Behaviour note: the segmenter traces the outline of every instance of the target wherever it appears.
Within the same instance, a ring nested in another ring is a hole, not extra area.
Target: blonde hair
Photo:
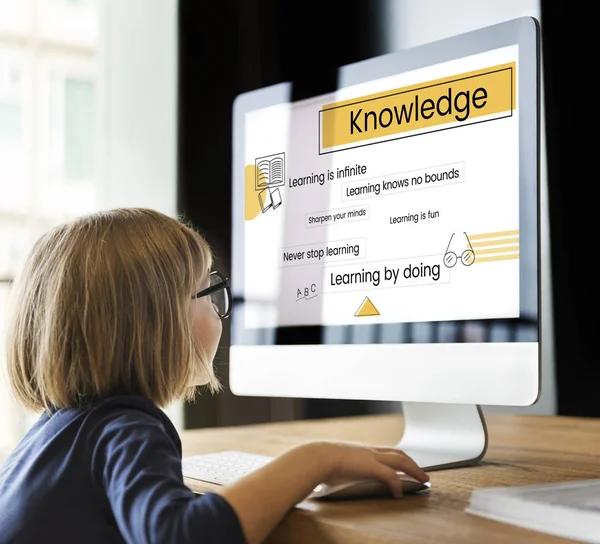
[[[27,407],[33,410],[79,406],[86,398],[99,398],[119,394],[137,394],[151,399],[163,408],[176,399],[191,400],[195,393],[191,385],[198,364],[208,378],[208,386],[214,391],[220,388],[211,361],[194,341],[188,315],[192,295],[199,282],[205,280],[212,264],[211,250],[201,235],[182,219],[178,220],[153,210],[141,208],[128,208],[95,213],[58,226],[42,236],[33,247],[13,291],[15,307],[8,327],[7,362],[9,379],[17,398]]]

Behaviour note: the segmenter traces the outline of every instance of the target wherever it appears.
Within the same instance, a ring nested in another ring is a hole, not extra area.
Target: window
[[[13,446],[37,415],[30,416],[19,410],[9,391],[4,373],[4,349],[9,283],[36,239],[55,224],[94,210],[125,206],[148,206],[173,216],[176,209],[176,131],[177,1],[155,0],[149,10],[147,0],[0,0],[0,449]],[[177,402],[165,410],[177,428],[183,427],[183,407]],[[148,54],[159,50],[161,55]]]
[[[3,370],[5,361],[5,330],[11,281],[36,239],[55,224],[94,209],[96,205],[97,140],[95,122],[97,111],[97,58],[98,6],[95,0],[0,0],[0,145],[0,362]],[[0,380],[0,448],[13,446],[32,419],[17,407],[8,388],[5,373],[1,370]]]

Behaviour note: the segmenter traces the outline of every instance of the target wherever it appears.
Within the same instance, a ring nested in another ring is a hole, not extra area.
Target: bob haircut
[[[36,242],[13,289],[14,307],[8,327],[7,352],[8,376],[15,395],[28,408],[35,411],[81,406],[87,400],[122,394],[140,395],[152,399],[158,406],[165,407],[176,399],[191,400],[194,395],[193,379],[198,370],[203,371],[212,392],[220,389],[211,361],[194,341],[188,315],[194,289],[206,278],[212,265],[212,254],[206,241],[182,219],[175,219],[154,210],[142,208],[123,208],[90,214],[53,228]]]

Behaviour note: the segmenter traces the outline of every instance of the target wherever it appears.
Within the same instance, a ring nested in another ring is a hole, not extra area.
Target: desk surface
[[[363,544],[417,543],[530,544],[563,544],[570,541],[464,513],[473,489],[486,487],[523,485],[600,477],[600,419],[498,414],[486,414],[490,445],[484,459],[478,466],[430,472],[432,487],[427,495],[405,497],[401,499],[374,499],[341,503],[305,501],[290,512],[268,539],[268,544],[324,543]],[[275,456],[292,446],[313,439],[334,439],[359,441],[375,445],[396,445],[402,433],[403,421],[399,414],[264,424],[248,426],[182,431],[183,455],[188,455],[231,449]],[[190,480],[185,481],[195,491],[208,491],[215,487]]]

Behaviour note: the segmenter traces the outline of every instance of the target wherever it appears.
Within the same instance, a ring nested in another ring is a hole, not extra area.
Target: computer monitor
[[[294,101],[292,81],[241,94],[233,105],[233,226],[231,277],[234,305],[231,324],[230,387],[235,395],[275,397],[401,401],[405,422],[399,446],[427,470],[473,464],[483,457],[488,443],[482,405],[532,405],[540,392],[539,91],[539,24],[534,18],[524,17],[406,50],[339,67],[336,90]]]

